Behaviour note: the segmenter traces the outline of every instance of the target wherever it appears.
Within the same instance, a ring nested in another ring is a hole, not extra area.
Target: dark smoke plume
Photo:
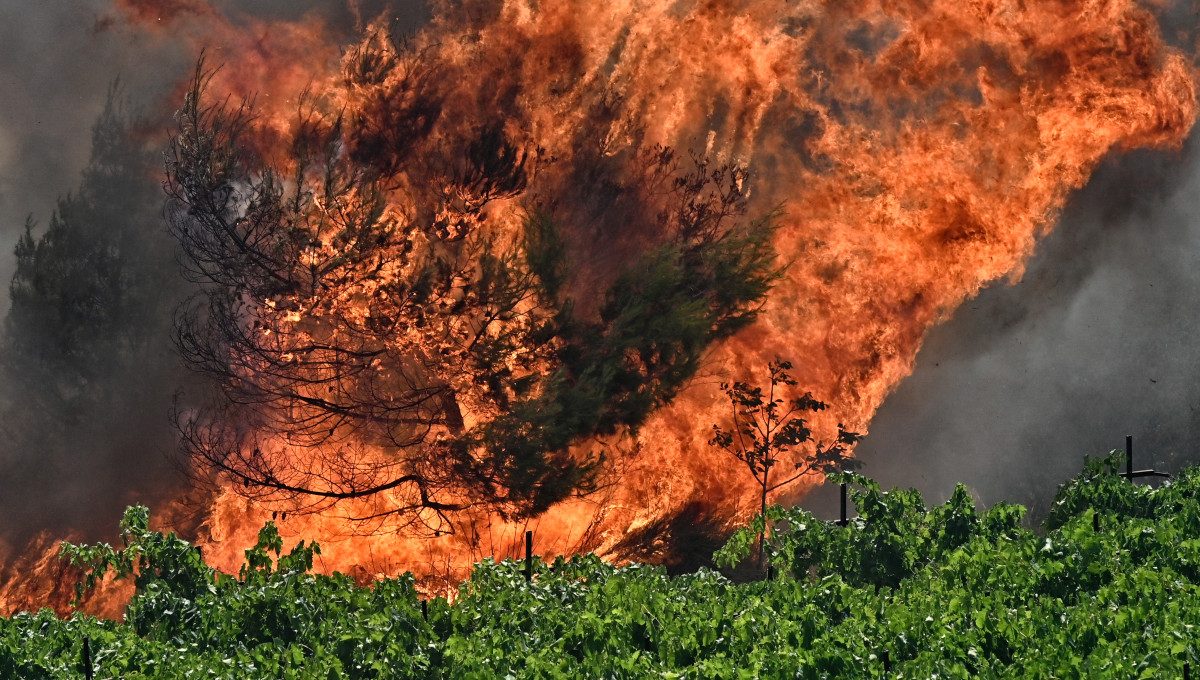
[[[186,380],[168,340],[172,308],[184,299],[187,290],[175,264],[175,244],[162,227],[157,145],[141,123],[121,112],[119,93],[114,92],[93,130],[93,152],[77,190],[62,198],[43,229],[29,222],[16,247],[16,271],[10,284],[10,306],[0,339],[0,369],[5,389],[2,414],[5,446],[0,456],[0,477],[8,487],[0,497],[0,509],[9,537],[21,541],[35,528],[58,532],[103,529],[135,495],[149,494],[154,501],[175,490],[165,460],[173,439],[162,409]]]

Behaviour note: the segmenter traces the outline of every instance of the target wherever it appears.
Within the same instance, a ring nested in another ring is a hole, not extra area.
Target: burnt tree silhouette
[[[770,493],[811,474],[827,474],[852,467],[855,462],[848,457],[848,448],[859,440],[859,434],[846,430],[840,423],[835,441],[829,445],[815,440],[805,418],[806,414],[818,412],[827,409],[827,404],[817,400],[809,393],[786,401],[781,392],[798,384],[789,372],[793,366],[790,362],[777,358],[768,364],[769,382],[767,390],[744,382],[722,383],[721,388],[729,400],[732,410],[729,430],[716,424],[709,443],[726,451],[745,464],[758,486],[763,527],[758,536],[758,561],[761,568],[764,562],[767,500]],[[772,478],[773,468],[790,460],[792,465]],[[803,449],[811,444],[811,455],[805,456]]]
[[[685,171],[672,151],[657,146],[637,155],[644,174],[667,188],[645,205],[646,233],[661,235],[598,292],[571,280],[575,262],[560,230],[552,198],[529,195],[530,178],[549,161],[518,146],[498,123],[446,120],[437,72],[422,56],[369,41],[348,57],[344,77],[355,97],[349,105],[305,95],[287,139],[269,145],[251,105],[205,101],[213,72],[199,65],[179,118],[168,166],[169,217],[190,273],[206,290],[177,317],[176,342],[187,364],[221,384],[222,396],[203,409],[177,414],[186,453],[234,480],[243,491],[314,511],[340,502],[352,519],[398,521],[441,532],[454,512],[481,502],[510,517],[535,515],[559,500],[595,489],[605,455],[604,438],[632,431],[657,407],[671,399],[695,371],[704,348],[751,322],[775,277],[771,219],[745,220],[744,172],[695,158]],[[489,208],[522,200],[527,207],[518,229],[505,225]]]

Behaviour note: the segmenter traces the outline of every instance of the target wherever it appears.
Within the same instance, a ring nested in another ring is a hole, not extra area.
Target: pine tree
[[[0,340],[0,373],[3,377],[5,453],[0,474],[9,481],[3,502],[6,511],[37,518],[9,523],[9,530],[30,524],[82,527],[109,523],[101,509],[117,513],[131,490],[145,494],[161,484],[170,468],[162,463],[173,446],[169,415],[171,395],[187,378],[170,345],[171,312],[186,296],[186,283],[178,273],[177,250],[162,218],[161,155],[146,127],[124,110],[120,91],[115,85],[93,129],[91,157],[76,191],[62,198],[43,231],[30,219],[15,247],[16,268],[9,287],[10,305]]]
[[[629,213],[656,237],[600,289],[571,278],[581,254],[563,239],[564,212],[527,194],[541,160],[492,122],[442,124],[437,90],[421,77],[420,55],[400,54],[367,44],[349,60],[345,78],[360,101],[390,103],[382,108],[324,107],[319,97],[304,100],[290,137],[263,152],[250,108],[206,101],[210,73],[201,66],[182,110],[168,166],[171,222],[190,271],[206,292],[181,319],[176,340],[190,366],[219,383],[223,396],[178,424],[192,458],[237,481],[247,493],[285,499],[313,508],[354,500],[370,504],[364,516],[392,515],[441,524],[455,511],[479,502],[510,516],[528,516],[595,486],[605,451],[584,449],[589,440],[632,432],[695,374],[704,350],[752,321],[775,276],[771,219],[745,220],[745,172],[733,165],[714,165],[702,157],[683,164],[671,150],[657,147],[638,153],[639,177],[655,177],[661,191]],[[528,207],[517,239],[497,227],[489,208],[525,200]],[[635,197],[640,187],[626,184],[617,194]]]

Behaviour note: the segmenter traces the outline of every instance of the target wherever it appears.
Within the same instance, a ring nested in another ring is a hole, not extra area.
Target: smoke
[[[125,83],[127,92],[136,93],[140,102],[155,100],[174,84],[185,62],[164,46],[131,40],[127,30],[97,30],[109,10],[107,0],[87,0],[69,3],[0,3],[0,112],[0,235],[4,256],[0,258],[0,281],[8,282],[15,264],[8,254],[30,213],[44,225],[58,197],[73,189],[90,154],[91,125],[103,109],[109,85],[119,75]],[[0,296],[0,314],[8,307],[7,295]]]
[[[29,214],[44,224],[59,197],[74,189],[89,155],[92,123],[102,113],[110,83],[119,76],[134,108],[166,118],[172,111],[169,95],[193,65],[196,47],[221,47],[211,42],[197,44],[148,30],[148,26],[129,22],[138,19],[154,24],[185,14],[207,5],[199,2],[136,0],[80,0],[68,3],[0,3],[0,119],[0,243],[13,244]],[[251,3],[228,0],[214,4],[235,26],[253,20],[288,22],[308,17],[327,26],[336,35],[349,36],[358,25],[387,10],[400,32],[414,31],[429,19],[425,1],[390,2],[386,0],[261,0]],[[7,282],[14,269],[11,257],[0,257],[0,281]],[[7,296],[0,296],[0,315],[8,308]]]
[[[1178,152],[1135,151],[1107,158],[1084,188],[1071,197],[1054,232],[1042,241],[1019,283],[998,282],[962,306],[947,323],[929,331],[912,373],[886,401],[872,422],[871,434],[857,451],[868,473],[889,485],[917,487],[930,499],[947,498],[955,482],[964,481],[986,502],[1011,501],[1030,506],[1034,520],[1046,511],[1058,485],[1079,472],[1085,456],[1098,456],[1123,447],[1125,434],[1135,435],[1135,464],[1173,471],[1200,458],[1200,387],[1190,378],[1200,361],[1200,350],[1194,340],[1200,330],[1200,222],[1195,218],[1200,177],[1200,137],[1193,133]],[[1196,0],[1182,0],[1158,6],[1157,16],[1165,41],[1193,53],[1200,30]],[[822,490],[804,503],[821,512],[833,507],[831,490]]]
[[[1056,230],[1040,246],[1023,280],[1015,286],[997,284],[966,305],[947,323],[930,331],[913,373],[884,404],[859,452],[867,473],[890,485],[915,486],[933,498],[946,498],[956,481],[966,481],[985,501],[1013,500],[1044,511],[1057,485],[1079,471],[1085,455],[1096,456],[1124,446],[1124,434],[1134,434],[1137,465],[1173,469],[1200,458],[1200,385],[1195,376],[1200,361],[1200,288],[1200,141],[1194,133],[1180,153],[1138,151],[1104,162],[1087,187],[1072,197]]]

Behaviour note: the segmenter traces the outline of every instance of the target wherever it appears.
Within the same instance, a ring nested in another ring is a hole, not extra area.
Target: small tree
[[[859,440],[860,434],[846,430],[839,422],[836,441],[830,445],[814,440],[805,415],[826,409],[827,405],[806,392],[802,397],[785,400],[780,393],[798,383],[789,375],[793,363],[777,358],[769,363],[769,386],[766,392],[745,382],[723,383],[720,387],[730,400],[732,417],[729,429],[714,424],[710,444],[725,450],[745,464],[757,483],[763,524],[758,539],[758,561],[762,566],[764,558],[767,501],[769,494],[809,474],[824,474],[854,466],[855,462],[848,457],[848,448]],[[785,461],[794,461],[791,468],[772,475],[773,468]],[[811,442],[812,454],[807,456],[803,450]]]

